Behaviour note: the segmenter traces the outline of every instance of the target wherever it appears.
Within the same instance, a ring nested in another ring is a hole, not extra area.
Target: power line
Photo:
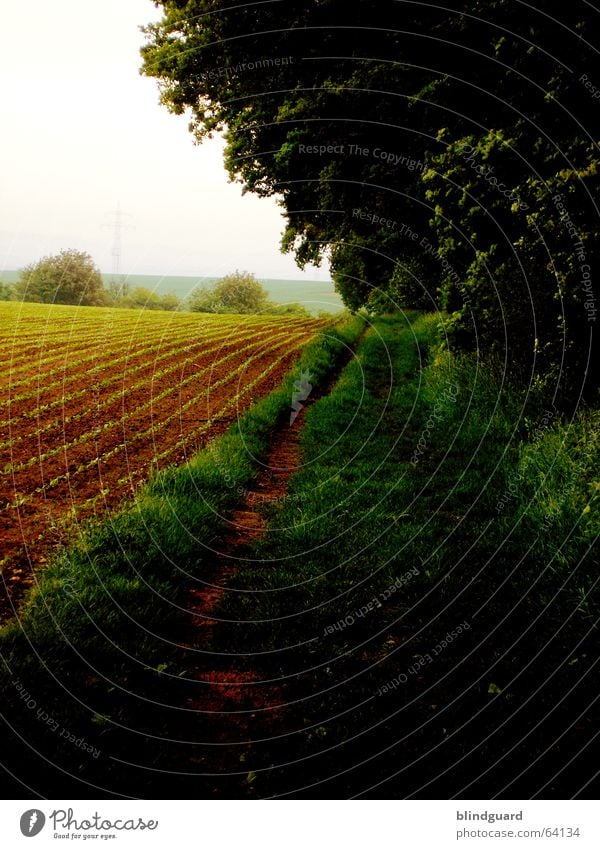
[[[110,226],[113,230],[113,244],[112,248],[113,270],[113,279],[117,280],[120,274],[122,253],[122,234],[123,230],[128,228],[128,225],[123,222],[124,217],[131,217],[128,213],[124,213],[119,202],[115,211],[107,214],[113,217],[111,223],[103,226]]]

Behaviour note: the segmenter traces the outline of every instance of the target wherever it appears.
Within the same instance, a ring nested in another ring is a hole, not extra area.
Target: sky
[[[24,3],[3,3],[0,7],[0,72],[2,127],[0,131],[0,270],[12,270],[68,247],[88,251],[104,273],[116,270],[113,254],[115,210],[122,209],[120,273],[218,277],[237,268],[264,278],[329,280],[327,268],[299,270],[291,256],[280,255],[279,244],[284,222],[275,200],[242,195],[240,184],[230,184],[223,165],[221,138],[195,146],[185,116],[174,116],[160,105],[157,81],[140,75],[140,48],[145,38],[138,27],[160,18],[160,12],[150,0],[31,0]]]

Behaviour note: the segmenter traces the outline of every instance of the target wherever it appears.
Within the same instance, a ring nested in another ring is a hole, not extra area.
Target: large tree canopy
[[[333,0],[261,2],[236,7],[204,0],[162,0],[164,19],[147,27],[143,71],[159,79],[163,103],[176,113],[189,112],[191,130],[198,141],[218,130],[227,133],[226,168],[249,192],[280,198],[287,223],[282,242],[301,266],[328,258],[337,288],[350,308],[444,307],[448,337],[466,348],[480,345],[510,359],[512,370],[552,383],[556,398],[578,394],[585,380],[596,317],[594,286],[600,240],[597,205],[600,76],[595,73],[597,52],[593,42],[597,14],[588,3],[548,0],[537,7],[508,0],[443,4]]]
[[[86,252],[71,249],[62,251],[56,255],[46,257],[22,269],[18,281],[15,285],[15,295],[26,301],[88,306],[100,306],[109,304],[108,295],[104,287],[102,276],[90,255]]]

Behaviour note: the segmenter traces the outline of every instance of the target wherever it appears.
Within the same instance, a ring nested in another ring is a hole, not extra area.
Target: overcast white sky
[[[174,116],[158,103],[157,81],[139,75],[139,49],[144,39],[138,27],[161,16],[150,0],[28,0],[24,2],[0,1],[0,72],[2,125],[0,132],[0,270],[18,268],[47,254],[69,247],[89,251],[104,272],[113,271],[111,215],[120,203],[123,213],[121,273],[217,276],[239,267],[266,278],[329,279],[326,267],[301,273],[290,256],[281,256],[278,246],[284,221],[274,200],[241,195],[241,186],[229,183],[222,163],[222,143],[218,138],[199,147],[193,144],[186,118]]]

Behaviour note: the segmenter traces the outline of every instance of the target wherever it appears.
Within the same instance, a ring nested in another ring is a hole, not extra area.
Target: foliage
[[[222,306],[215,297],[213,288],[205,285],[202,285],[195,288],[191,295],[187,298],[186,307],[193,312],[216,313],[220,312]]]
[[[188,306],[192,311],[216,313],[258,314],[268,309],[267,291],[252,273],[236,271],[219,280],[213,287],[198,287],[188,300]]]
[[[32,302],[87,306],[107,306],[108,299],[101,274],[90,255],[85,252],[71,249],[61,251],[59,254],[45,257],[37,262],[29,265],[21,270],[19,279],[15,285],[15,294],[19,299]]]
[[[431,281],[433,277],[427,260],[411,259],[406,262],[398,262],[387,285],[373,289],[369,296],[367,303],[368,310],[376,314],[383,314],[396,312],[401,309],[410,309],[431,311],[439,305],[436,291],[431,291]]]
[[[506,358],[525,382],[542,383],[558,403],[573,403],[583,392],[592,398],[595,384],[588,363],[597,310],[594,282],[597,275],[600,231],[597,208],[600,118],[596,103],[593,8],[551,0],[541,9],[504,0],[472,0],[456,14],[452,7],[413,3],[379,4],[330,0],[217,8],[207,0],[161,0],[164,19],[147,27],[143,72],[160,80],[162,102],[175,113],[189,112],[191,130],[198,141],[216,132],[227,131],[226,165],[231,177],[259,196],[279,196],[286,218],[282,249],[293,252],[300,266],[328,258],[337,288],[349,308],[383,308],[385,290],[403,306],[437,304],[449,311],[446,327],[451,344],[473,350],[479,345]],[[564,195],[562,211],[554,199]]]
[[[291,316],[291,315],[305,318],[309,318],[311,314],[302,304],[291,302],[280,304],[268,301],[261,314],[276,315]],[[326,319],[331,319],[331,314],[319,314],[321,319],[325,315]]]
[[[436,355],[436,316],[377,318],[334,390],[311,408],[301,436],[302,463],[283,506],[271,514],[271,530],[254,546],[216,612],[227,623],[211,650],[229,654],[249,653],[259,680],[286,679],[298,669],[294,690],[306,731],[297,742],[273,740],[254,767],[265,767],[259,792],[265,796],[287,793],[296,777],[288,767],[271,767],[303,758],[303,787],[326,781],[335,798],[353,797],[389,774],[384,797],[418,794],[428,782],[441,798],[474,780],[474,794],[487,786],[486,769],[494,762],[492,796],[530,766],[529,751],[517,748],[536,721],[563,700],[560,717],[535,737],[536,750],[547,751],[560,731],[572,737],[562,756],[568,763],[579,735],[573,728],[584,704],[596,697],[590,675],[596,657],[594,624],[600,610],[594,543],[598,533],[598,415],[581,412],[571,422],[528,401],[493,368],[473,355]],[[471,626],[459,645],[444,649],[431,665],[417,663],[463,620]],[[404,672],[405,680],[395,696],[378,697],[378,689]],[[525,787],[545,786],[547,770],[526,778]],[[586,781],[596,768],[590,760],[584,768]],[[514,721],[496,733],[509,711]],[[578,694],[567,704],[568,693],[576,681]],[[488,689],[493,682],[498,701],[491,703]],[[323,724],[325,740],[313,732]],[[363,763],[366,738],[370,763]],[[543,687],[552,674],[552,688]],[[473,741],[486,739],[483,749]]]
[[[129,294],[131,288],[125,277],[121,277],[118,279],[111,279],[107,286],[107,292],[111,305],[115,306],[125,297]]]
[[[588,369],[597,309],[593,289],[593,269],[600,268],[600,244],[595,199],[600,188],[600,156],[596,145],[579,137],[563,136],[557,149],[555,139],[537,137],[539,126],[549,117],[541,112],[515,121],[509,133],[499,128],[452,140],[444,130],[439,136],[447,145],[444,153],[430,156],[423,178],[427,198],[435,210],[434,223],[440,255],[447,270],[442,276],[439,299],[448,313],[447,330],[452,340],[473,351],[477,346],[511,360],[511,371],[519,371],[523,382],[543,382],[554,402],[562,406],[576,403],[584,390],[591,399],[596,381]],[[557,83],[555,96],[576,107],[577,94]],[[534,132],[529,125],[533,119],[538,124]],[[523,151],[528,151],[526,164],[522,161]]]
[[[145,287],[136,287],[131,290],[126,285],[126,288],[120,287],[123,294],[118,295],[113,305],[119,307],[138,309],[176,311],[180,309],[181,305],[180,299],[173,293],[168,293],[161,295]]]
[[[14,293],[13,286],[0,280],[0,300],[7,301],[12,299]]]
[[[404,92],[421,85],[419,73],[392,64],[406,49],[416,63],[420,52],[406,43],[399,52],[397,34],[384,32],[386,24],[402,31],[407,11],[383,8],[364,1],[349,4],[340,0],[299,4],[269,4],[218,11],[212,3],[193,0],[187,3],[164,1],[165,19],[146,28],[148,43],[143,50],[145,74],[159,78],[162,102],[177,115],[189,110],[192,130],[198,140],[227,129],[226,166],[232,178],[260,196],[280,196],[287,221],[282,243],[286,251],[293,251],[300,267],[332,253],[333,267],[347,303],[354,306],[339,266],[344,264],[345,242],[360,247],[367,274],[351,273],[369,281],[390,273],[388,246],[400,237],[391,230],[380,234],[385,241],[381,246],[370,225],[353,219],[353,210],[363,206],[365,186],[374,186],[369,199],[369,211],[401,221],[415,205],[392,188],[399,171],[403,179],[402,190],[410,193],[418,181],[422,146],[420,137],[402,127],[409,101],[390,90],[390,86]],[[391,154],[387,160],[353,153],[354,145]],[[323,51],[349,58],[322,62]],[[427,228],[427,212],[423,206],[419,228]],[[352,55],[378,57],[367,62],[354,60]],[[377,117],[391,112],[393,121],[382,123]],[[423,25],[427,32],[432,23],[430,14]]]

